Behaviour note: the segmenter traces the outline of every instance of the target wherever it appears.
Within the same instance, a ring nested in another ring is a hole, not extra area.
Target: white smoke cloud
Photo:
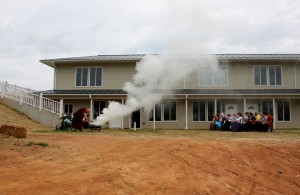
[[[208,67],[213,68],[217,67],[218,61],[215,55],[175,55],[167,54],[163,55],[147,55],[143,57],[141,61],[137,64],[136,69],[137,73],[133,76],[133,82],[126,82],[123,90],[127,92],[126,104],[122,104],[114,101],[110,102],[107,108],[103,109],[102,114],[98,116],[94,124],[101,125],[112,120],[126,116],[137,110],[142,108],[148,112],[153,108],[154,104],[160,101],[164,97],[162,95],[171,94],[171,88],[179,82],[182,82],[182,88],[184,88],[183,81],[186,78],[192,73],[202,68]]]

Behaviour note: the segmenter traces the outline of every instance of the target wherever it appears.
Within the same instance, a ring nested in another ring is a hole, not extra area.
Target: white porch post
[[[1,83],[1,99],[3,99],[4,95],[4,90],[5,88],[4,83]]]
[[[156,103],[154,103],[153,116],[153,130],[157,129],[156,128],[156,124],[155,122],[156,116],[156,107],[155,109],[156,105],[155,107]]]
[[[90,97],[90,119],[88,120],[92,121],[93,119],[94,114],[93,107],[93,100],[91,94]]]
[[[277,119],[276,113],[276,109],[275,98],[273,98],[273,132],[276,128],[276,124],[275,126],[276,122],[276,117]]]
[[[121,124],[121,129],[124,129],[124,118],[122,117],[124,117],[122,113]],[[124,105],[124,99],[122,99],[122,109]]]
[[[18,97],[20,97],[19,102],[20,100],[20,105],[22,105],[23,101],[23,92],[20,92],[20,96]]]
[[[214,102],[214,115],[218,114],[217,113],[217,99],[215,99]]]
[[[243,116],[244,114],[245,113],[247,108],[246,107],[246,98],[244,98],[244,111]]]
[[[59,116],[62,117],[64,113],[63,114],[64,110],[63,107],[64,109],[64,100],[62,99],[60,100],[59,109]]]
[[[39,98],[39,111],[43,110],[42,109],[43,100],[43,96],[42,93],[40,93]]]
[[[189,129],[188,128],[188,95],[186,95],[185,104],[185,111],[186,113],[185,122],[186,126],[185,124],[185,130]]]

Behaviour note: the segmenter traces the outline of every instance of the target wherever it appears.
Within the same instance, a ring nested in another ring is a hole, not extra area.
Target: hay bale
[[[8,135],[8,132],[11,127],[8,125],[1,125],[1,126],[0,130],[1,134]]]
[[[27,129],[25,127],[17,126],[16,128],[15,126],[14,135],[13,136],[17,138],[26,138],[27,134]]]
[[[3,134],[10,136],[13,136],[17,138],[25,138],[27,135],[27,129],[23,127],[19,126],[2,125],[1,125],[0,129],[0,133]]]

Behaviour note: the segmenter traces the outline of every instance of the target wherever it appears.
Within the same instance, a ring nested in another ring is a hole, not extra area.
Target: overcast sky
[[[53,89],[53,69],[39,62],[42,59],[85,56],[107,54],[138,54],[189,53],[300,53],[300,0],[294,0],[84,0],[0,0],[0,81],[7,81],[8,83],[36,90],[44,90]]]

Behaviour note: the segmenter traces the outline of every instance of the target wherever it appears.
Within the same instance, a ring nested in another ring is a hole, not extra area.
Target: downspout
[[[89,95],[90,101],[90,119],[88,120],[93,121],[94,116],[93,118],[94,115],[93,104],[93,102],[92,95]]]
[[[185,105],[185,109],[186,113],[184,114],[186,114],[185,123],[185,130],[189,129],[188,128],[188,95],[186,95]]]
[[[156,128],[156,122],[155,124],[156,118],[156,108],[155,110],[156,105],[154,102],[153,114],[152,118],[153,116],[153,130],[157,129]]]
[[[273,107],[273,133],[276,128],[276,120],[277,116],[276,112],[277,112],[275,100],[275,99],[274,97],[272,101]]]
[[[298,59],[298,60],[294,66],[294,88],[297,89],[297,84],[296,75],[297,77],[296,72],[296,67],[297,65],[300,61],[300,59]]]
[[[53,89],[55,90],[57,88],[56,85],[56,79],[57,69],[54,61],[50,62],[53,64],[54,69],[54,73],[53,78],[54,76],[53,81]]]
[[[124,118],[122,113],[121,124],[121,128],[123,131],[124,127]],[[124,105],[124,99],[122,97],[122,108]]]

